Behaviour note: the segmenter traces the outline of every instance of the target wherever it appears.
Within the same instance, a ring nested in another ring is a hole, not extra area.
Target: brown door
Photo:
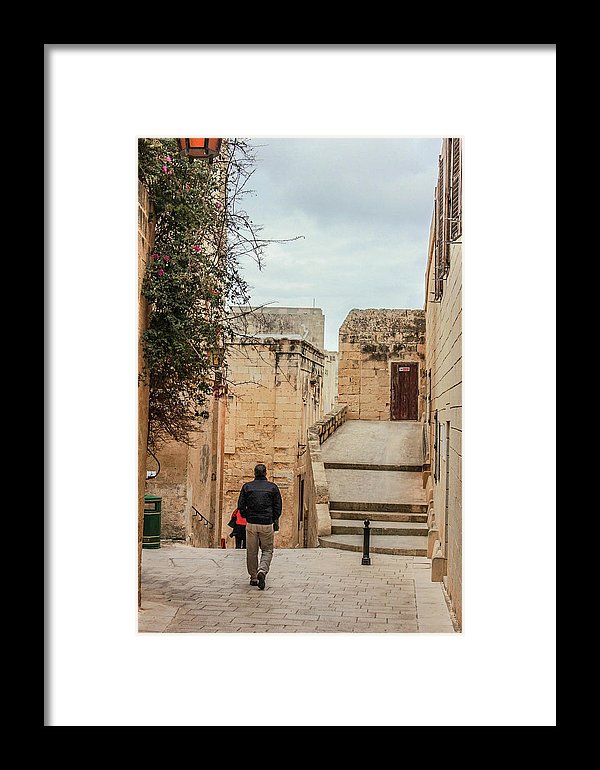
[[[392,362],[391,367],[391,387],[390,416],[391,420],[418,420],[418,363]]]

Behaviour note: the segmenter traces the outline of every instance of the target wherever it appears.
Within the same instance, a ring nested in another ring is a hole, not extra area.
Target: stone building
[[[239,319],[238,326],[240,334],[278,336],[293,334],[297,335],[322,351],[324,347],[325,329],[325,318],[321,308],[292,307],[260,307],[254,308],[246,306],[236,308],[236,315]]]
[[[144,494],[156,495],[162,498],[161,525],[161,539],[181,540],[196,546],[218,546],[221,538],[221,512],[223,481],[223,459],[225,404],[220,392],[209,398],[203,406],[201,428],[190,436],[190,445],[174,441],[166,442],[154,459],[147,453],[148,427],[148,389],[143,352],[142,337],[148,322],[149,305],[141,293],[147,258],[153,246],[153,227],[149,223],[151,206],[146,188],[140,182],[138,190],[138,287],[139,297],[138,320],[138,390],[138,449],[139,519],[138,571],[141,578]],[[157,476],[148,478],[148,472],[159,471]],[[224,195],[224,177],[220,183]]]
[[[461,139],[444,139],[439,160],[439,174],[434,196],[434,212],[431,224],[426,279],[425,315],[426,319],[426,356],[425,363],[427,386],[426,408],[423,417],[426,446],[424,481],[429,503],[428,522],[429,526],[428,555],[432,560],[432,580],[444,582],[458,621],[462,623],[462,343],[462,165]]]
[[[147,327],[148,319],[148,302],[142,294],[142,285],[145,272],[147,259],[153,247],[154,239],[154,227],[150,220],[151,206],[146,188],[139,182],[138,187],[138,343],[138,375],[142,374],[144,370],[144,358],[142,341],[142,336]],[[141,603],[141,568],[144,513],[144,497],[145,491],[148,430],[149,390],[147,382],[142,378],[138,376],[138,525],[138,603]]]
[[[223,532],[231,513],[235,508],[242,483],[252,479],[254,466],[260,461],[266,465],[268,478],[278,484],[282,492],[283,512],[279,531],[276,535],[276,548],[304,547],[306,505],[304,493],[307,430],[322,414],[324,366],[322,311],[307,313],[305,308],[285,308],[283,312],[252,319],[252,325],[246,324],[244,333],[228,349],[228,384],[224,455]],[[304,329],[302,333],[257,331],[251,334],[249,329],[280,328],[299,328],[308,319],[315,319],[315,325]],[[232,547],[233,543],[226,537],[225,546]]]
[[[223,455],[225,424],[225,399],[213,397],[207,401],[203,414],[204,424],[200,430],[190,435],[191,445],[173,441],[167,442],[156,455],[160,465],[159,476],[146,480],[146,493],[162,497],[161,530],[161,539],[185,541],[196,547],[218,547],[221,536],[221,512],[223,481]],[[149,457],[148,467],[157,467]]]
[[[426,380],[425,373],[425,312],[418,309],[352,309],[339,329],[338,402],[348,404],[347,419],[378,420],[420,420],[423,412]]]
[[[321,308],[279,308],[254,314],[251,308],[238,308],[240,333],[227,349],[227,385],[221,397],[211,399],[202,415],[204,422],[200,430],[191,436],[194,446],[169,441],[156,456],[160,464],[160,475],[145,482],[146,492],[162,496],[161,539],[181,540],[197,547],[233,547],[227,523],[235,507],[241,484],[253,478],[254,465],[264,461],[269,478],[277,483],[282,493],[284,515],[275,545],[281,548],[303,546],[305,517],[304,482],[307,429],[322,415],[325,363],[323,350],[324,320]],[[329,367],[334,379],[336,369]]]
[[[337,351],[324,351],[325,357],[324,366],[322,406],[322,413],[325,414],[331,411],[336,406],[338,399],[338,365],[339,355]]]
[[[325,327],[325,318],[321,308],[291,307],[263,307],[255,308],[243,306],[236,309],[240,339],[249,336],[260,339],[270,336],[282,336],[295,335],[308,342],[325,354],[324,364],[322,396],[319,412],[323,414],[333,408],[337,402],[338,386],[338,351],[324,351]]]

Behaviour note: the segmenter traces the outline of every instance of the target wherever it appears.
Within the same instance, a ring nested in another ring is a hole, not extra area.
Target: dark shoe
[[[265,574],[261,572],[258,572],[258,586],[260,590],[264,590],[265,586]]]
[[[251,579],[250,581],[250,585],[255,586],[259,585],[259,584],[258,580],[255,580]]]

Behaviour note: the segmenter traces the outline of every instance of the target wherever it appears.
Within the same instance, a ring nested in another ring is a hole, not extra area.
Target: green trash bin
[[[144,496],[144,519],[142,548],[149,549],[160,548],[161,513],[162,497],[148,494]]]

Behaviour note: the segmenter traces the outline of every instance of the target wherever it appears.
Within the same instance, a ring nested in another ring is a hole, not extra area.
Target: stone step
[[[324,462],[325,469],[334,469],[357,470],[362,471],[366,470],[389,471],[412,472],[422,472],[424,466],[420,465],[404,465],[382,464],[359,463],[343,462],[332,462]]]
[[[371,536],[369,551],[373,554],[384,554],[408,556],[427,556],[427,537],[395,536],[376,536]],[[320,547],[326,547],[361,552],[363,551],[363,537],[359,535],[332,535],[328,536],[319,536]]]
[[[427,513],[427,504],[407,503],[379,502],[369,502],[361,501],[357,502],[347,501],[335,501],[331,500],[329,504],[330,511],[335,510],[350,511],[387,512]]]
[[[388,522],[376,521],[371,520],[370,527],[371,537],[376,536],[427,536],[428,528],[426,523],[419,523],[387,521]],[[349,520],[337,519],[332,522],[332,534],[349,535],[363,535],[364,529],[362,522],[354,520]]]
[[[344,520],[363,521],[367,519],[372,522],[427,522],[427,513],[412,513],[371,511],[357,510],[352,511],[340,510],[330,510],[330,515],[332,520]]]
[[[352,504],[367,504],[369,509],[390,510],[390,508],[381,506],[394,506],[410,504],[426,505],[426,494],[423,488],[423,477],[421,472],[409,472],[366,470],[359,472],[347,469],[325,469],[329,491],[330,499],[340,501],[352,501]]]

